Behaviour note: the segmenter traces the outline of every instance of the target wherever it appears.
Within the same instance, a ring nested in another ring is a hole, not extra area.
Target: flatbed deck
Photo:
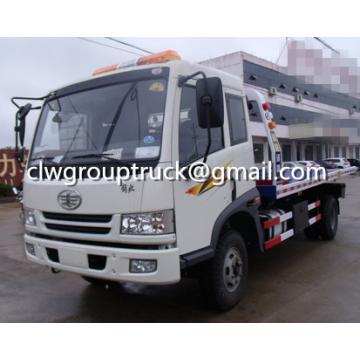
[[[265,184],[265,182],[257,182],[257,188],[261,196],[275,198],[273,199],[278,199],[312,188],[321,184],[338,181],[337,180],[354,173],[357,171],[357,167],[351,167],[343,169],[336,169],[326,170],[326,176],[320,176],[317,178],[313,178],[302,180],[297,180],[291,177],[290,172],[286,172],[285,177],[290,180],[284,181],[282,179],[280,184]]]

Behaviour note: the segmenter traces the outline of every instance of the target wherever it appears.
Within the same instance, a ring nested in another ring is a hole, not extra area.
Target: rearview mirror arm
[[[206,118],[207,128],[208,142],[206,150],[204,156],[204,161],[203,159],[204,164],[206,164],[208,155],[210,151],[212,141],[211,134],[210,114],[210,112],[211,98],[208,96],[204,96],[202,100],[204,107],[205,105],[206,111]]]
[[[189,80],[193,78],[198,75],[202,75],[204,79],[206,79],[206,75],[203,71],[199,71],[197,72],[192,74],[188,76],[183,76],[178,79],[178,86],[181,87]]]
[[[55,95],[55,93],[53,92],[45,96],[39,98],[25,97],[13,97],[11,98],[11,102],[19,109],[21,106],[16,103],[15,100],[36,100],[41,101],[49,97],[51,97]],[[31,110],[41,109],[41,106],[36,106],[38,107],[32,107]]]

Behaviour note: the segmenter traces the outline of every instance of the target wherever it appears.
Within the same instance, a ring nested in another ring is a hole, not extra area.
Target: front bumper
[[[33,245],[35,255],[29,253],[27,246],[25,246],[26,254],[28,259],[38,264],[61,270],[72,272],[80,275],[116,281],[146,284],[168,284],[180,281],[180,263],[179,250],[175,248],[160,250],[140,250],[102,246],[89,245],[58,241],[52,239],[40,238],[29,233],[24,235],[25,244],[29,244]],[[157,260],[157,268],[154,272],[148,273],[130,273],[130,259],[145,260]]]

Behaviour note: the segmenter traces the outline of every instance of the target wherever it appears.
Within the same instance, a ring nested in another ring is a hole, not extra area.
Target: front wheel
[[[218,244],[214,257],[208,267],[208,271],[204,273],[200,279],[200,286],[204,294],[218,310],[226,311],[232,308],[239,302],[244,290],[247,277],[248,267],[247,250],[241,235],[236,230],[228,230],[221,238]]]

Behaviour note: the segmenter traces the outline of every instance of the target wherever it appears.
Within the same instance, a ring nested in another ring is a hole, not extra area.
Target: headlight
[[[122,215],[121,220],[121,233],[126,234],[166,234],[174,232],[174,217],[173,210],[168,210],[164,211],[154,212],[149,213],[131,214]]]
[[[36,221],[33,209],[25,208],[24,207],[25,220],[25,224],[28,225],[32,226],[36,226]]]

